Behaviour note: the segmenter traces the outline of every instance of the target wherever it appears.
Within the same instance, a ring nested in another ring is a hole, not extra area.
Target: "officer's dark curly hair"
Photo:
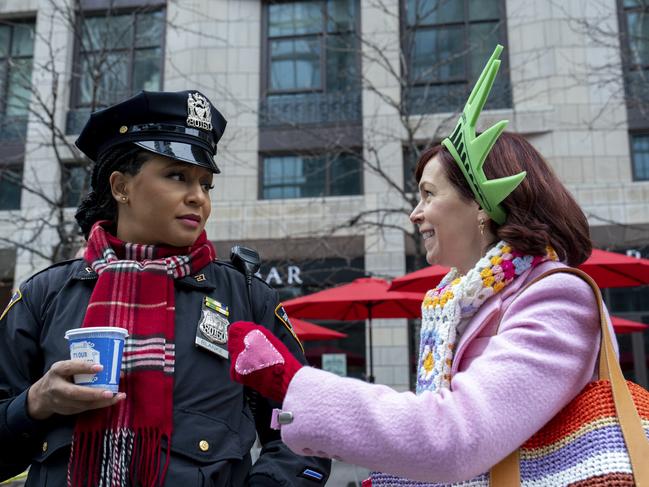
[[[75,217],[86,239],[94,223],[100,220],[116,221],[117,215],[117,204],[112,195],[109,180],[110,174],[114,171],[118,171],[132,175],[136,175],[144,162],[151,158],[152,154],[132,144],[125,144],[112,149],[101,155],[94,166],[91,183],[91,190],[79,205]]]

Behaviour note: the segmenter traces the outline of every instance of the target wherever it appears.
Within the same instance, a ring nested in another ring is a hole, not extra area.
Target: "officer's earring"
[[[479,221],[479,229],[482,236],[484,237],[485,233],[485,222],[483,218],[482,217]]]
[[[122,202],[125,203],[129,200],[128,199],[126,196],[122,196],[121,199]]]

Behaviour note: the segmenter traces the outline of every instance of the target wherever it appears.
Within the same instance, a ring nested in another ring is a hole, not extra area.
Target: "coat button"
[[[42,451],[45,452],[47,451],[48,447],[48,445],[47,441],[44,441],[42,445]]]
[[[199,447],[201,451],[205,452],[209,450],[210,446],[208,442],[205,440],[201,440],[199,443]]]

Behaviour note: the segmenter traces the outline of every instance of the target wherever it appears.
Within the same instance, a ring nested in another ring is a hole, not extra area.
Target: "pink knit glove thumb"
[[[303,366],[292,354],[280,340],[264,327],[250,322],[239,321],[232,324],[228,329],[228,348],[231,360],[230,375],[233,380],[257,391],[263,396],[282,403],[291,380],[297,371]]]

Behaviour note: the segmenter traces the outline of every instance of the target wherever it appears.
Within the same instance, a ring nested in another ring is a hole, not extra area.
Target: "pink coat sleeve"
[[[369,384],[355,379],[342,378],[314,368],[304,367],[292,379],[282,409],[293,412],[295,421],[281,428],[282,440],[296,453],[330,457],[382,472],[427,482],[455,482],[465,480],[485,472],[535,433],[580,391],[591,379],[598,353],[599,321],[594,295],[586,283],[573,275],[555,274],[535,283],[515,299],[502,317],[499,334],[491,338],[480,355],[462,364],[452,381],[452,390],[416,395],[410,392],[400,393],[386,386]]]

